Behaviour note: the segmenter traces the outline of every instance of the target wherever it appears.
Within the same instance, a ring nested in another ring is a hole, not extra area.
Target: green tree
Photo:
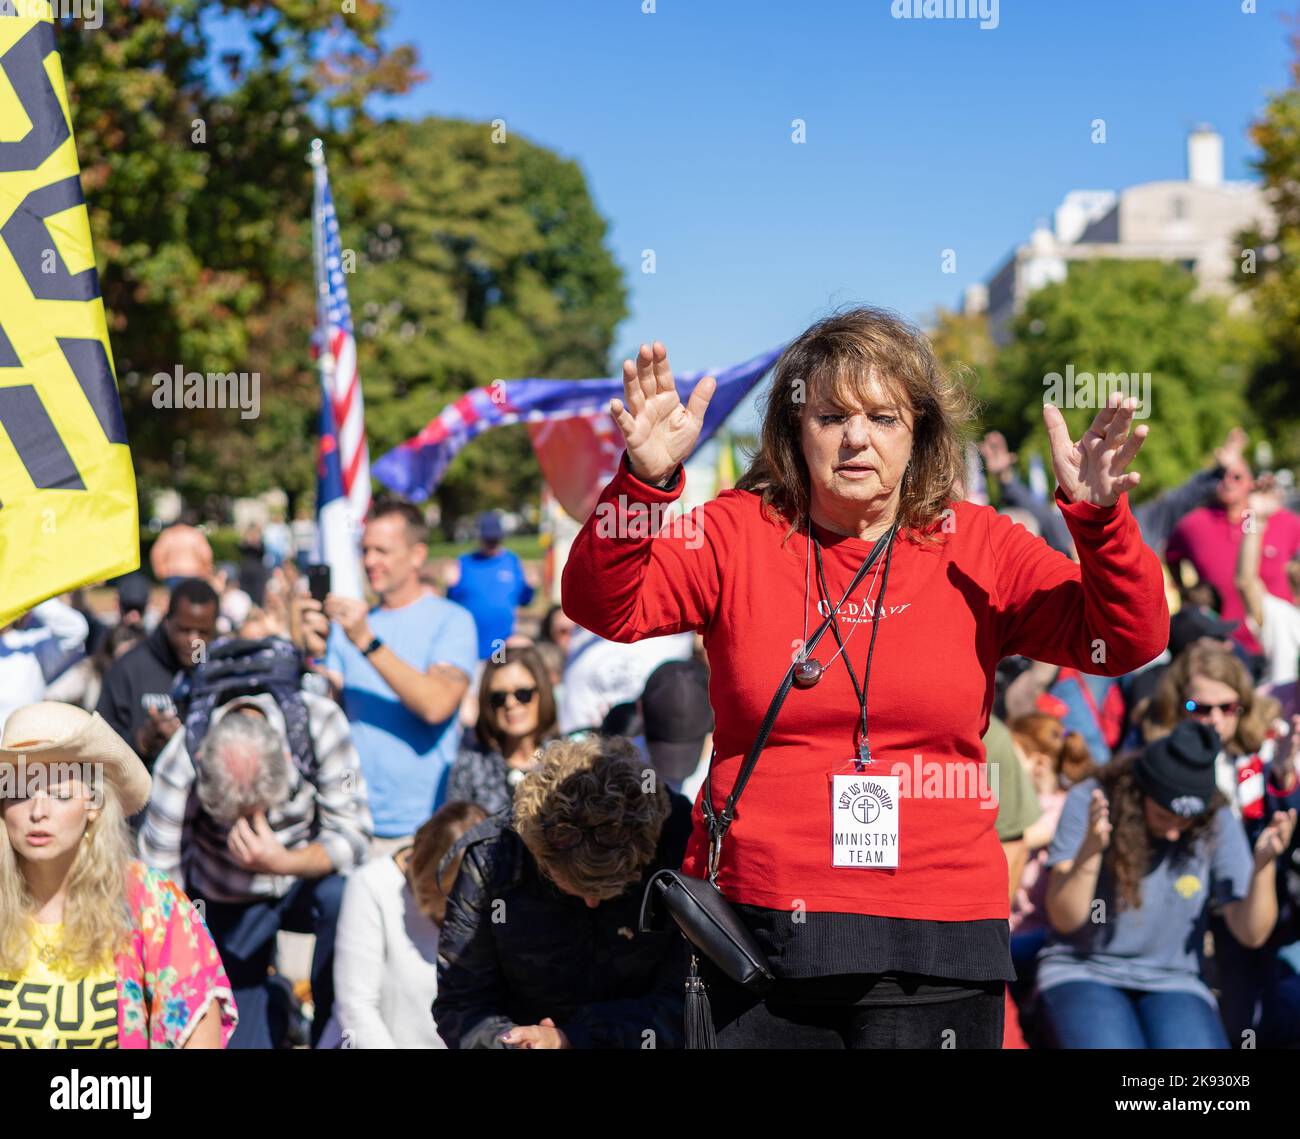
[[[1254,165],[1260,174],[1276,220],[1276,228],[1266,233],[1256,229],[1240,235],[1244,256],[1238,264],[1238,282],[1249,291],[1267,346],[1250,380],[1249,397],[1278,445],[1277,456],[1283,462],[1300,462],[1300,31],[1291,37],[1295,56],[1291,66],[1291,85],[1271,98],[1249,134],[1261,153]]]
[[[963,314],[939,307],[928,322],[927,333],[937,356],[942,364],[964,380],[982,407],[998,398],[994,390],[997,348],[990,335],[986,316],[982,314]]]
[[[308,344],[313,312],[309,210],[312,180],[304,159],[311,136],[322,131],[330,141],[360,128],[367,97],[402,92],[418,79],[411,49],[384,50],[379,41],[390,17],[385,4],[364,0],[341,7],[312,0],[133,0],[103,6],[103,28],[88,29],[78,20],[63,21],[57,30],[108,316],[119,386],[141,488],[174,485],[188,496],[248,493],[276,483],[298,493],[311,486],[309,410],[317,404]],[[179,366],[190,372],[260,372],[262,415],[248,421],[230,410],[166,410],[154,406],[152,376]],[[212,35],[213,18],[233,19],[244,35],[244,47],[215,56]]]
[[[1064,380],[1071,365],[1075,374],[1127,373],[1136,386],[1130,394],[1143,395],[1141,376],[1149,372],[1150,436],[1137,463],[1143,475],[1140,497],[1174,486],[1202,466],[1231,425],[1246,421],[1245,391],[1251,365],[1252,337],[1250,323],[1229,317],[1220,299],[1194,297],[1196,279],[1180,266],[1157,262],[1101,261],[1072,263],[1067,279],[1032,293],[1013,325],[1013,339],[998,356],[993,399],[986,405],[986,428],[1001,430],[1023,459],[1037,450],[1050,463],[1041,410],[1058,374]],[[1061,408],[1075,437],[1089,426],[1096,407]],[[1062,394],[1068,397],[1071,388],[1062,381]]]
[[[427,119],[381,123],[355,139],[347,162],[333,164],[344,244],[356,250],[356,273],[348,282],[357,329],[371,453],[376,457],[416,432],[446,404],[470,389],[504,379],[527,377],[582,378],[605,375],[615,330],[627,311],[621,271],[605,244],[606,224],[594,207],[579,165],[488,123]],[[445,521],[486,506],[516,505],[538,493],[541,477],[524,427],[501,428],[462,450],[436,493]]]

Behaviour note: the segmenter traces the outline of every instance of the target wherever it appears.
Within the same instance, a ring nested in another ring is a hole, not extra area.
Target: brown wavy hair
[[[1112,760],[1098,771],[1097,781],[1107,796],[1112,833],[1104,858],[1115,882],[1117,906],[1122,909],[1141,907],[1141,882],[1151,868],[1152,839],[1146,824],[1144,810],[1145,794],[1137,784],[1134,774],[1137,752],[1132,752]],[[1172,865],[1176,867],[1191,858],[1197,844],[1210,833],[1216,812],[1228,802],[1216,789],[1206,809],[1194,817],[1191,825],[1182,832],[1171,853]]]
[[[1083,737],[1079,732],[1066,731],[1058,718],[1045,713],[1035,712],[1018,717],[1006,726],[1024,749],[1046,754],[1058,779],[1074,785],[1094,775],[1097,768]]]
[[[502,751],[504,738],[498,729],[490,699],[492,678],[497,671],[511,664],[520,663],[530,674],[537,689],[538,713],[537,744],[555,737],[557,717],[555,697],[549,669],[534,646],[515,646],[504,649],[504,658],[499,661],[490,658],[486,663],[480,683],[479,694],[479,710],[475,728],[476,735],[484,747],[496,751]]]
[[[898,516],[900,533],[930,540],[951,500],[960,497],[965,470],[964,445],[975,408],[966,384],[943,368],[922,331],[882,308],[861,307],[823,318],[787,346],[777,362],[766,403],[758,453],[735,487],[761,494],[765,511],[788,522],[790,533],[804,525],[810,505],[809,473],[800,442],[803,411],[818,396],[845,410],[857,410],[867,381],[874,373],[893,397],[913,412],[913,448],[907,477],[901,490]]]
[[[443,888],[444,877],[454,882],[462,858],[456,858],[438,873],[440,864],[457,841],[477,824],[487,818],[487,814],[478,804],[457,800],[445,804],[415,832],[407,876],[420,911],[440,926],[448,893]]]
[[[543,749],[540,765],[517,786],[513,804],[513,826],[545,875],[584,896],[606,900],[620,896],[653,860],[669,807],[668,792],[643,761],[637,748],[625,738],[592,736],[579,740],[556,740]],[[584,835],[574,848],[557,850],[547,840],[548,831],[556,826],[575,827]],[[596,830],[612,831],[597,842]]]
[[[1141,723],[1144,738],[1149,742],[1168,734],[1187,714],[1183,706],[1187,689],[1193,676],[1201,676],[1230,686],[1236,691],[1243,710],[1239,717],[1236,732],[1225,745],[1229,751],[1244,755],[1256,753],[1266,737],[1269,725],[1269,705],[1257,696],[1248,670],[1230,649],[1211,644],[1193,644],[1176,658],[1162,676]]]

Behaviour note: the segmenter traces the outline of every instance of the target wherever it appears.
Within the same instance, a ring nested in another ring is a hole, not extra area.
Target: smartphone
[[[331,573],[330,566],[326,564],[310,564],[307,568],[310,596],[323,604],[331,589]]]

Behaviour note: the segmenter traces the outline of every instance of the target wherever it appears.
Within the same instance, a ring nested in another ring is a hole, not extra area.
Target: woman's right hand
[[[651,346],[642,345],[635,361],[625,359],[623,367],[625,400],[611,399],[610,413],[624,438],[632,473],[645,483],[664,483],[691,453],[699,436],[708,404],[716,388],[715,378],[707,375],[698,382],[687,404],[683,405],[678,396],[664,345],[656,340]]]
[[[1082,861],[1096,854],[1104,852],[1108,847],[1112,830],[1107,799],[1103,791],[1094,789],[1090,800],[1088,826],[1085,836],[1077,857],[1077,861]]]

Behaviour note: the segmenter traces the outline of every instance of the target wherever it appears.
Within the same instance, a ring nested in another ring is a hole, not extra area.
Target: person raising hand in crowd
[[[1065,1048],[1225,1048],[1229,1045],[1213,997],[1201,977],[1197,951],[1203,939],[1210,902],[1218,902],[1231,935],[1246,947],[1258,947],[1267,940],[1277,920],[1276,859],[1289,846],[1295,829],[1296,811],[1277,813],[1256,839],[1253,852],[1215,783],[1214,766],[1221,740],[1211,726],[1189,719],[1136,755],[1114,760],[1094,779],[1085,780],[1070,791],[1048,856],[1051,873],[1046,904],[1052,932],[1039,958],[1038,985],[1056,1043]]]
[[[682,402],[662,343],[647,345],[623,367],[624,397],[610,405],[627,453],[574,544],[561,581],[565,611],[584,628],[620,643],[681,632],[706,632],[712,691],[729,696],[715,711],[714,765],[697,809],[682,872],[712,879],[765,952],[777,979],[765,994],[741,987],[703,961],[719,1047],[924,1047],[1001,1047],[1005,982],[1014,978],[1008,943],[1008,869],[990,812],[974,796],[903,794],[895,763],[981,764],[998,661],[1013,654],[1117,676],[1145,664],[1166,647],[1167,609],[1159,563],[1143,542],[1126,497],[1142,478],[1132,467],[1149,431],[1135,420],[1136,402],[1114,396],[1077,441],[1054,405],[1043,409],[1061,509],[1080,559],[1076,565],[990,508],[965,501],[963,432],[973,412],[967,390],[945,372],[923,334],[883,310],[863,308],[828,316],[791,341],[775,366],[757,456],[736,487],[697,509],[696,542],[670,531],[612,540],[594,520],[608,511],[657,510],[676,500],[715,385],[706,376]],[[864,779],[886,795],[852,811]],[[752,768],[746,761],[764,723],[771,731]],[[804,920],[789,920],[796,897]]]

